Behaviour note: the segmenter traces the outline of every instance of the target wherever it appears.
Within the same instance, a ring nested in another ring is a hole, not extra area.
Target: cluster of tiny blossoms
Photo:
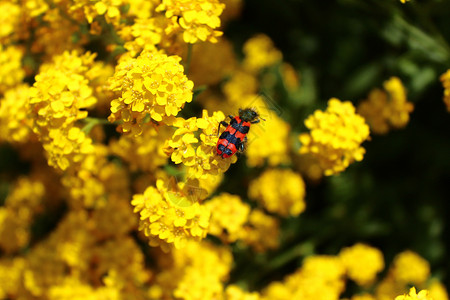
[[[327,111],[317,110],[305,120],[305,125],[312,131],[309,133],[303,133],[299,137],[301,143],[300,154],[310,154],[318,160],[319,164],[324,171],[325,175],[332,175],[343,171],[354,161],[362,161],[365,150],[361,145],[369,136],[369,128],[362,117],[356,114],[354,106],[349,101],[343,102],[335,98],[331,98],[328,103]]]
[[[378,134],[386,134],[391,129],[399,129],[405,127],[409,120],[409,116],[414,107],[412,103],[408,102],[406,96],[406,92],[399,78],[395,77],[392,77],[384,83],[384,87],[385,91],[379,89],[375,89],[370,92],[368,99],[360,103],[357,109],[358,114],[364,117],[370,127],[372,132]]]
[[[301,88],[295,68],[283,61],[283,55],[267,35],[256,34],[243,43],[243,58],[238,60],[232,43],[222,36],[223,25],[238,15],[243,5],[240,0],[24,0],[16,1],[0,0],[0,8],[5,12],[0,18],[0,141],[13,165],[20,160],[20,166],[9,173],[0,170],[0,194],[5,196],[0,207],[0,299],[168,299],[205,300],[340,299],[349,280],[361,291],[375,291],[371,294],[355,294],[351,299],[418,299],[430,297],[436,300],[448,300],[445,288],[430,275],[429,263],[414,252],[406,251],[396,257],[383,278],[377,278],[384,268],[384,259],[380,250],[364,244],[344,248],[336,255],[311,255],[304,258],[295,272],[258,290],[248,291],[244,281],[235,281],[235,271],[242,267],[242,254],[255,257],[255,265],[268,258],[276,258],[267,267],[276,269],[278,255],[283,259],[284,224],[287,218],[297,218],[306,208],[306,188],[301,169],[293,164],[298,160],[288,114],[279,104],[277,88],[283,87],[283,93],[292,98]],[[302,144],[300,160],[309,156],[321,173],[330,175],[343,171],[351,162],[363,159],[361,143],[368,138],[368,127],[350,103],[332,99],[326,112],[317,111],[304,122],[311,131],[300,136]],[[224,159],[217,155],[219,124],[238,114],[238,109],[249,107],[259,112],[261,123],[251,125],[244,160],[234,156]],[[400,82],[392,78],[385,86],[387,100],[381,104],[390,109],[390,125],[399,128],[406,124],[412,107]],[[447,102],[448,76],[442,76]],[[406,295],[411,284],[423,291],[412,290]]]
[[[181,58],[177,56],[169,56],[155,50],[154,52],[148,51],[144,51],[136,58],[124,56],[119,63],[113,76],[110,81],[110,89],[116,92],[119,97],[111,102],[111,114],[109,118],[111,122],[118,121],[122,122],[119,128],[122,132],[126,133],[130,132],[136,135],[142,134],[142,125],[151,120],[146,120],[146,116],[149,115],[151,119],[157,122],[164,122],[169,118],[177,115],[186,102],[192,102],[192,93],[193,83],[187,79],[183,72],[183,67],[180,63]]]

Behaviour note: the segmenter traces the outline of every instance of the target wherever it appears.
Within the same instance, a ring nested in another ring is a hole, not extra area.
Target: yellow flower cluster
[[[344,278],[345,269],[337,257],[329,256],[312,256],[305,259],[303,266],[294,273],[288,276],[281,282],[273,282],[262,292],[262,299],[266,300],[299,299],[311,300],[316,299],[339,299],[339,295],[343,291],[345,283]]]
[[[0,234],[2,238],[0,240],[0,249],[7,253],[12,253],[17,251],[24,247],[29,243],[30,235],[30,226],[32,225],[33,217],[42,207],[42,199],[45,193],[45,189],[42,183],[38,181],[34,181],[27,178],[20,178],[15,184],[5,201],[5,205],[0,208]]]
[[[371,284],[375,280],[376,274],[384,269],[384,260],[383,255],[380,250],[377,249],[364,244],[358,243],[353,246],[342,249],[339,255],[347,271],[347,276],[361,286],[365,286]]]
[[[450,69],[440,76],[440,79],[444,88],[444,92],[443,99],[444,103],[446,106],[448,112],[450,112]]]
[[[446,289],[437,281],[431,282],[428,263],[412,252],[401,253],[394,261],[385,278],[378,284],[375,277],[384,268],[382,252],[361,243],[344,249],[337,256],[311,255],[307,246],[298,253],[289,251],[292,235],[280,231],[288,221],[305,210],[305,186],[293,153],[292,130],[279,99],[286,94],[289,98],[299,91],[298,77],[293,67],[283,62],[283,56],[267,35],[255,35],[244,43],[242,60],[237,60],[232,43],[223,38],[221,24],[240,13],[242,0],[0,0],[2,10],[0,34],[0,148],[24,165],[9,173],[1,172],[0,193],[6,199],[0,203],[0,299],[164,299],[207,300],[338,299],[342,297],[347,280],[354,280],[357,289],[376,292],[365,297],[385,299],[400,295],[411,284],[427,290],[435,300],[447,300]],[[326,112],[318,111],[305,122],[312,133],[301,135],[302,153],[313,158],[327,175],[342,171],[353,161],[362,159],[365,150],[360,145],[368,136],[368,128],[350,103],[332,99]],[[250,127],[245,157],[227,173],[228,168],[238,160],[238,154],[224,160],[216,154],[220,123],[247,107],[254,108],[261,117],[261,122]],[[235,278],[240,254],[255,256],[254,265],[261,268],[261,275],[284,260],[302,254],[303,264],[297,271],[278,282],[272,282],[258,290],[261,281],[248,286]],[[406,94],[397,81],[390,81],[385,85],[392,109],[390,122],[396,126],[405,120]]]
[[[305,210],[305,204],[304,200],[305,192],[305,185],[301,176],[291,170],[275,169],[269,169],[251,183],[248,190],[249,198],[258,200],[269,212],[276,213],[286,217],[290,215],[296,216]]]
[[[186,120],[181,118],[177,119],[172,125],[177,128],[170,140],[168,140],[165,146],[165,150],[166,154],[170,155],[172,161],[176,164],[182,164],[187,168],[186,173],[187,178],[207,178],[212,175],[218,175],[224,172],[229,168],[230,164],[236,162],[237,158],[233,156],[227,159],[223,159],[216,155],[217,136],[217,130],[219,123],[226,118],[222,112],[214,112],[212,116],[208,116],[207,110],[203,110],[202,118],[191,118]]]
[[[34,121],[33,129],[43,143],[44,148],[48,154],[49,165],[64,171],[75,163],[80,163],[86,154],[93,152],[93,147],[90,139],[75,125],[76,121],[87,117],[87,109],[96,103],[96,98],[93,97],[91,88],[85,74],[93,63],[94,55],[88,53],[79,57],[77,52],[70,53],[66,52],[62,55],[55,57],[53,62],[42,66],[40,72],[36,77],[36,81],[30,91],[30,103],[31,116]]]
[[[114,75],[110,80],[110,89],[114,91],[118,94],[118,98],[111,102],[111,114],[108,119],[112,122],[119,121],[123,122],[118,129],[122,132],[126,133],[130,132],[136,135],[142,134],[142,125],[150,121],[145,118],[148,114],[152,120],[159,122],[166,122],[169,117],[177,115],[186,102],[192,102],[192,92],[193,84],[183,73],[184,69],[180,62],[181,58],[177,56],[168,56],[159,52],[144,51],[137,58],[127,57],[121,60],[117,67]]]
[[[243,50],[245,57],[243,64],[244,69],[252,73],[255,73],[266,67],[276,64],[282,60],[282,55],[280,51],[274,47],[273,43],[269,37],[263,34],[260,34],[253,37],[247,41],[244,45]]]
[[[257,209],[251,210],[250,206],[242,201],[239,196],[223,193],[207,201],[206,206],[211,212],[211,218],[209,230],[209,234],[219,237],[224,243],[231,243],[241,239],[245,244],[250,246],[257,251],[262,252],[268,249],[274,249],[278,247],[279,239],[279,226],[278,221],[274,218]]]
[[[309,133],[303,133],[299,137],[301,143],[300,154],[311,154],[317,159],[326,176],[331,175],[344,171],[353,161],[362,161],[365,150],[361,145],[369,136],[369,128],[362,117],[355,113],[355,107],[348,101],[342,102],[335,98],[328,100],[328,106],[325,112],[317,110],[305,120],[305,125],[312,131]]]
[[[17,85],[22,82],[22,81],[25,76],[25,72],[22,67],[21,62],[23,55],[23,50],[16,46],[5,46],[2,44],[0,44],[0,65],[2,66],[0,72],[0,94],[2,94],[8,89]]]
[[[0,24],[3,24],[0,28],[0,41],[2,46],[8,43],[11,35],[13,35],[15,31],[18,26],[20,21],[19,17],[21,12],[20,7],[18,4],[11,1],[0,1],[0,11],[9,12],[0,16]]]
[[[183,40],[187,43],[193,44],[199,41],[204,41],[217,42],[217,37],[221,36],[223,33],[214,29],[220,27],[220,16],[225,6],[217,0],[162,0],[160,5],[156,9],[156,11],[164,11],[167,18],[173,21],[173,31],[181,30],[183,33]]]
[[[181,250],[174,249],[168,256],[166,262],[163,261],[159,267],[164,270],[155,277],[155,284],[149,289],[149,295],[151,299],[172,299],[174,295],[179,299],[222,299],[223,289],[223,283],[227,280],[233,261],[233,257],[229,248],[214,245],[209,242],[203,241],[199,243],[194,241],[188,241],[185,248]]]
[[[428,262],[416,253],[408,250],[397,255],[391,265],[386,276],[377,286],[375,292],[377,299],[384,300],[392,299],[402,293],[406,292],[410,286],[414,286],[427,289],[430,293],[431,298],[437,300],[447,300],[448,296],[442,284],[434,280],[430,280],[430,267]]]
[[[412,287],[407,295],[398,296],[394,299],[397,300],[433,300],[433,298],[429,297],[429,292],[426,290],[421,290],[418,294],[416,291],[415,287]]]
[[[139,227],[150,240],[150,245],[155,246],[160,246],[164,251],[168,251],[173,247],[178,249],[182,248],[188,239],[200,240],[206,236],[209,224],[210,212],[205,206],[201,206],[198,202],[192,203],[190,199],[180,191],[176,191],[165,185],[164,180],[158,180],[156,184],[156,188],[152,186],[148,187],[143,194],[137,194],[133,196],[132,205],[135,206],[135,212],[139,212],[140,218],[140,223]]]
[[[403,86],[399,78],[395,77],[392,77],[384,83],[384,87],[385,91],[379,89],[375,89],[370,92],[368,99],[360,103],[358,107],[357,112],[364,117],[374,133],[379,134],[385,134],[391,129],[397,129],[405,127],[409,121],[409,114],[413,111],[414,105],[407,101],[405,88]]]
[[[30,118],[28,118],[28,108],[30,88],[27,84],[21,84],[14,88],[10,89],[5,92],[4,97],[1,101],[0,110],[0,141],[5,141],[13,143],[24,143],[31,138],[32,130],[31,131],[32,122]]]

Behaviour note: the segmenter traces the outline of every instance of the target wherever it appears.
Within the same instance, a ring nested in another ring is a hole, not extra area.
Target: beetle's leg
[[[258,119],[250,122],[251,124],[255,124],[260,122],[260,119]]]
[[[246,146],[247,142],[247,136],[245,136],[239,147],[238,151],[241,153],[245,151]]]
[[[222,121],[219,123],[217,136],[219,136],[220,131],[220,127],[221,125],[226,127],[230,124],[226,123],[228,122]]]

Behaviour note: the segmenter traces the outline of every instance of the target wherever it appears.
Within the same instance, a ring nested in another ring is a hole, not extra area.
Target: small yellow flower
[[[223,34],[221,31],[214,30],[220,26],[220,16],[225,6],[217,0],[162,0],[160,5],[156,9],[156,11],[160,12],[164,11],[167,19],[176,19],[179,30],[175,26],[172,30],[176,31],[181,30],[183,33],[184,42],[193,44],[199,41],[217,42],[217,38]]]
[[[399,78],[395,77],[392,77],[384,83],[385,92],[379,89],[375,89],[370,92],[368,99],[360,103],[358,107],[357,112],[364,117],[374,133],[381,134],[385,134],[391,129],[399,129],[405,127],[409,121],[409,114],[413,111],[414,107],[412,103],[408,102],[406,96],[406,92]]]
[[[189,78],[195,82],[196,86],[205,85],[211,86],[218,83],[231,73],[236,67],[236,60],[231,43],[223,37],[216,44],[209,43],[201,43],[193,47],[192,58],[189,70]],[[214,63],[210,62],[214,61]]]
[[[197,202],[193,203],[172,185],[170,186],[161,179],[156,182],[156,187],[151,186],[147,188],[143,194],[137,194],[133,196],[132,204],[135,208],[134,211],[140,213],[140,222],[139,227],[150,240],[150,246],[160,246],[163,251],[168,251],[174,247],[177,249],[183,248],[188,240],[193,239],[198,241],[206,236],[210,217],[210,210],[206,207],[201,205]]]
[[[233,242],[240,238],[244,235],[244,224],[246,224],[248,220],[250,211],[250,206],[242,201],[239,196],[223,193],[218,196],[214,197],[205,204],[211,212],[211,218],[209,232],[211,234],[221,238],[224,242]]]
[[[21,10],[20,5],[11,1],[0,1],[0,11],[9,12],[0,15],[0,24],[3,24],[0,27],[0,41],[2,45],[6,45],[14,34],[18,27],[19,27]]]
[[[358,243],[353,246],[342,249],[339,255],[347,271],[348,277],[360,285],[364,286],[369,284],[374,281],[376,274],[384,269],[384,265],[383,254],[377,249],[364,244]]]
[[[270,284],[262,294],[262,298],[269,300],[298,299],[339,299],[339,296],[343,290],[345,282],[343,277],[345,269],[338,258],[331,256],[320,255],[307,257],[304,262],[303,266],[294,273],[289,275],[281,282],[274,282]]]
[[[8,89],[17,85],[22,81],[25,76],[25,73],[21,62],[23,54],[23,50],[16,46],[9,46],[7,47],[0,43],[0,65],[2,66],[0,70],[0,94],[4,93]]]
[[[430,274],[430,267],[428,262],[416,253],[408,250],[403,252],[399,254],[395,257],[391,268],[394,279],[405,284],[412,284],[419,285],[425,282],[428,278]]]
[[[37,214],[42,207],[42,202],[45,192],[45,188],[42,182],[36,181],[23,177],[16,182],[12,188],[8,196],[6,197],[4,206],[0,206],[0,234],[2,237],[0,240],[0,249],[7,253],[12,253],[27,245],[30,238],[30,227],[33,221],[33,216]]]
[[[257,252],[264,252],[268,250],[272,250],[278,248],[280,235],[279,220],[265,213],[259,209],[253,209],[249,215],[247,224],[244,226],[244,230],[242,238],[243,243],[251,247]]]
[[[247,41],[244,45],[243,50],[245,57],[243,63],[244,69],[252,73],[257,73],[262,69],[266,67],[270,66],[281,61],[282,59],[282,55],[280,51],[276,49],[269,37],[263,34],[260,34],[253,37]]]
[[[305,208],[304,195],[305,197],[305,185],[301,176],[290,170],[276,169],[269,169],[251,183],[248,190],[249,198],[256,199],[261,202],[266,209],[270,212],[279,214],[282,216],[286,217],[290,215],[295,216],[299,215]]]
[[[369,128],[362,117],[356,114],[353,106],[349,101],[343,102],[335,98],[331,98],[328,103],[328,107],[325,112],[317,110],[305,120],[305,124],[312,132],[301,134],[299,137],[301,143],[300,154],[311,154],[316,158],[327,176],[339,173],[346,169],[353,161],[362,161],[365,151],[361,145],[369,136]]]
[[[427,294],[429,294],[428,290],[421,290],[418,294],[416,291],[415,287],[412,287],[409,292],[409,294],[405,295],[398,296],[394,299],[397,300],[432,300],[432,298]]]
[[[176,116],[183,107],[185,103],[192,101],[192,93],[193,83],[184,74],[184,69],[180,62],[181,58],[177,56],[168,56],[161,53],[144,51],[136,58],[123,58],[116,68],[115,74],[110,80],[110,88],[118,94],[118,98],[111,102],[111,114],[108,119],[112,122],[117,121],[123,121],[119,128],[124,133],[131,132],[137,135],[142,134],[142,126],[146,121],[146,114],[150,115],[150,118],[157,122],[163,122],[172,116]]]
[[[27,84],[23,84],[17,86],[17,87],[6,91],[3,99],[0,99],[0,140],[11,142],[17,142],[22,143],[26,142],[31,138],[32,130],[32,121],[28,115],[28,107],[30,88]]]

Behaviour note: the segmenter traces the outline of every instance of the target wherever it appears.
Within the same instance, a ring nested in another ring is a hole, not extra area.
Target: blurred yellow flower
[[[298,137],[301,143],[300,154],[311,154],[316,158],[327,176],[339,173],[346,169],[353,161],[362,161],[365,151],[361,145],[369,136],[369,128],[362,117],[355,113],[355,109],[351,102],[346,101],[342,102],[335,98],[328,100],[328,107],[325,112],[317,110],[305,120],[305,125],[312,131],[309,133],[303,133]]]
[[[259,34],[246,41],[243,47],[243,51],[245,56],[243,63],[244,69],[252,73],[256,73],[260,71],[264,68],[272,65],[276,63],[281,62],[282,58],[282,53],[277,49],[275,47],[273,43],[269,37],[263,34]]]
[[[6,91],[3,99],[0,99],[0,141],[17,142],[24,143],[31,139],[32,129],[31,131],[32,121],[28,115],[28,111],[30,88],[27,84],[22,84]]]
[[[409,114],[413,111],[414,107],[412,103],[407,101],[405,88],[403,86],[399,78],[393,77],[384,82],[384,88],[386,92],[379,89],[375,89],[370,92],[368,99],[362,102],[358,105],[357,112],[364,117],[374,133],[379,134],[385,134],[391,129],[397,129],[405,127],[409,121]]]
[[[365,286],[371,283],[375,280],[377,273],[384,269],[384,263],[382,251],[364,244],[359,243],[350,247],[344,248],[340,251],[339,256],[346,269],[347,274],[349,278],[355,281],[358,285]]]
[[[279,245],[280,233],[280,223],[278,219],[269,215],[265,213],[259,209],[253,209],[250,213],[247,224],[244,226],[243,230],[244,230],[242,238],[243,243],[251,247],[254,251],[259,252],[264,252],[270,250],[276,249]]]
[[[32,180],[22,176],[14,185],[5,200],[4,206],[0,206],[0,234],[2,237],[0,240],[0,249],[8,254],[19,250],[28,244],[30,237],[30,227],[33,222],[33,218],[42,208],[42,200],[45,194],[45,188],[41,182]]]
[[[416,253],[412,251],[407,250],[397,255],[394,259],[391,269],[392,274],[396,281],[406,284],[410,284],[419,285],[425,282],[428,278],[430,274],[430,267],[428,262]]]
[[[22,67],[22,63],[23,51],[21,47],[10,45],[12,46],[5,46],[2,44],[0,44],[0,65],[2,66],[0,70],[0,94],[6,93],[5,91],[21,83],[25,76],[25,72]]]
[[[250,210],[250,206],[242,201],[239,196],[226,193],[222,193],[205,203],[205,205],[211,212],[211,219],[208,233],[214,235],[220,238],[225,242],[234,242],[244,235],[244,226],[248,221]]]
[[[265,171],[262,175],[250,183],[248,191],[249,198],[257,200],[270,212],[279,214],[282,216],[286,217],[290,215],[296,216],[305,210],[305,204],[304,200],[305,192],[305,185],[302,177],[298,174],[288,169],[270,169]]]

